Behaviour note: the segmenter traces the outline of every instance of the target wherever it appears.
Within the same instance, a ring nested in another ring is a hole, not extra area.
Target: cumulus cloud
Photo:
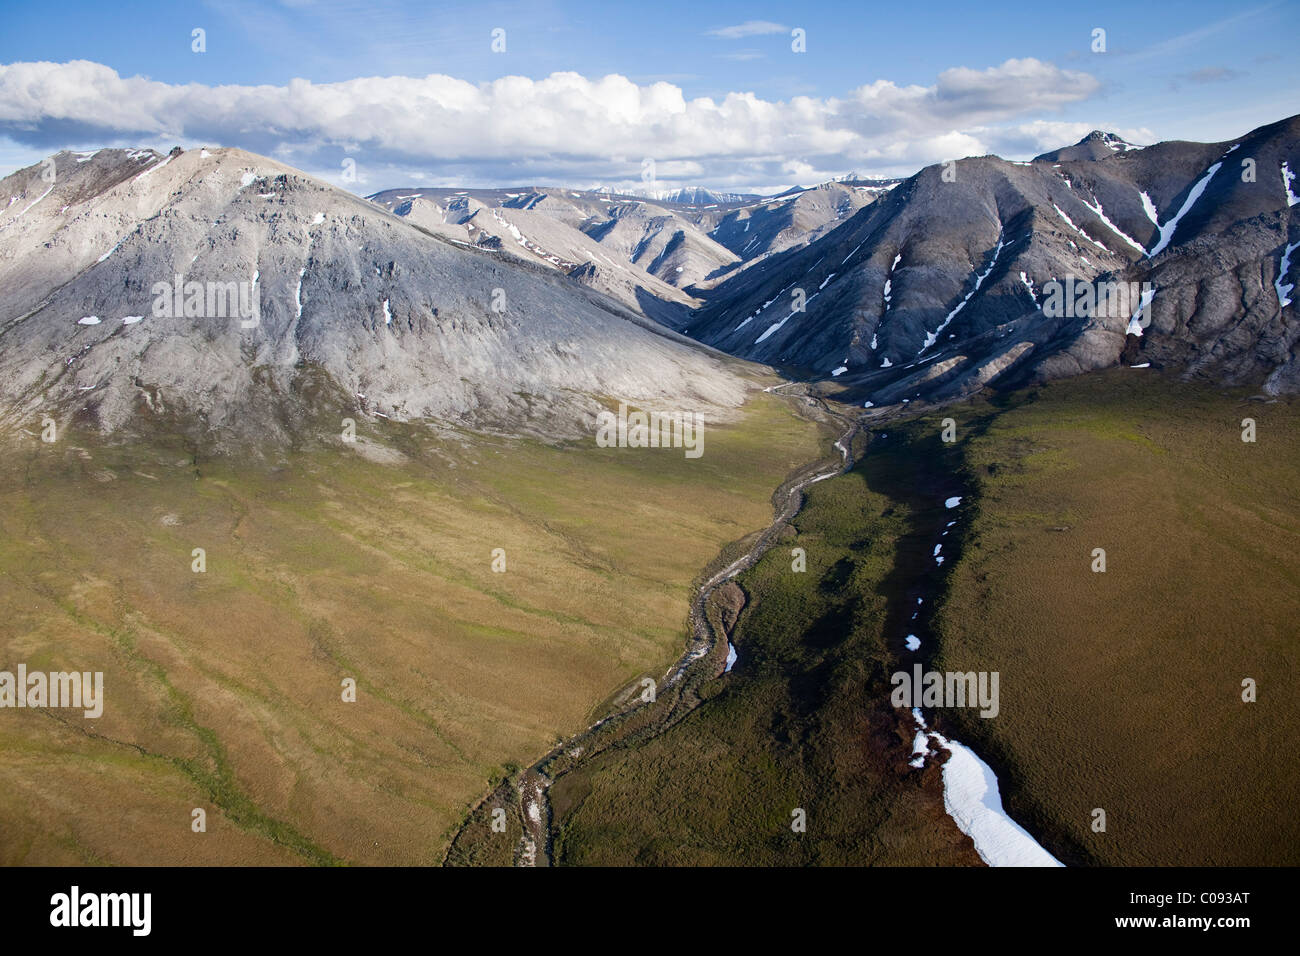
[[[30,147],[173,141],[243,147],[313,171],[337,169],[341,157],[353,157],[365,185],[395,185],[419,171],[425,181],[487,185],[532,181],[577,184],[638,178],[643,157],[653,157],[660,169],[690,169],[695,180],[722,187],[783,181],[792,160],[810,177],[837,175],[851,169],[907,174],[930,162],[991,151],[990,145],[1026,134],[1024,124],[1092,95],[1099,85],[1092,76],[1033,59],[1013,59],[988,69],[947,69],[929,86],[876,81],[838,97],[767,100],[747,91],[687,99],[679,86],[663,81],[638,84],[618,74],[591,79],[574,72],[557,72],[539,80],[515,75],[476,85],[447,75],[372,77],[322,84],[296,79],[283,86],[170,84],[139,76],[123,77],[105,65],[87,61],[0,64],[0,135]]]
[[[1138,145],[1149,145],[1157,140],[1156,134],[1148,127],[1132,127],[1103,122],[1090,124],[1086,123],[1037,120],[1032,122],[972,131],[994,154],[1004,156],[1032,156],[1078,142],[1095,129],[1116,133],[1125,141]]]

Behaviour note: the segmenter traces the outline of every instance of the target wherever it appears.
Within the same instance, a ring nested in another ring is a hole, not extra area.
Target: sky
[[[668,189],[691,184],[737,192],[767,192],[845,175],[906,176],[929,164],[987,152],[1018,160],[1076,141],[1092,129],[1110,130],[1139,145],[1171,138],[1218,142],[1300,112],[1300,76],[1293,53],[1300,23],[1300,2],[1054,3],[892,2],[568,2],[564,0],[452,3],[357,0],[284,0],[106,4],[68,0],[58,5],[5,0],[0,16],[0,176],[64,148],[234,146],[267,155],[362,194],[402,186],[558,186]]]

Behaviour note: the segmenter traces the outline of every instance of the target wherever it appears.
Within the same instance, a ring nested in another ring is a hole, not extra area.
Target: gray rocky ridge
[[[434,234],[415,222],[265,158],[232,149],[177,150],[165,157],[151,151],[107,149],[81,155],[66,152],[0,180],[0,420],[8,427],[36,428],[44,417],[81,421],[109,434],[158,419],[220,446],[276,436],[293,441],[309,417],[328,408],[332,420],[350,412],[560,438],[589,434],[594,416],[608,401],[624,400],[655,409],[699,411],[715,421],[732,414],[752,385],[743,363],[712,351],[553,270]],[[228,303],[204,301],[203,315],[166,314],[178,276],[185,289],[232,290]],[[236,315],[237,289],[256,310],[253,316]]]

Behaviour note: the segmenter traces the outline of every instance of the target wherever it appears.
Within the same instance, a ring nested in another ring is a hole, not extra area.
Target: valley
[[[913,717],[890,704],[892,672],[920,667],[1001,675],[997,716],[961,707],[924,708],[927,725],[970,746],[994,771],[1005,811],[1067,865],[1239,865],[1248,860],[1295,865],[1294,822],[1286,808],[1293,777],[1285,751],[1265,741],[1286,733],[1296,717],[1286,700],[1243,702],[1240,674],[1261,684],[1287,683],[1296,609],[1296,532],[1288,504],[1296,495],[1295,403],[1262,403],[1245,392],[1221,392],[1118,371],[873,425],[873,439],[853,471],[812,488],[782,545],[740,577],[742,607],[732,635],[740,654],[734,670],[706,674],[691,714],[563,768],[554,785],[556,863],[605,865],[930,865],[979,861],[945,805],[944,753],[917,759]],[[1241,415],[1267,423],[1269,448],[1240,441]],[[1090,569],[1092,539],[1108,544],[1106,572]],[[947,417],[956,416],[958,441],[940,440]],[[807,572],[791,568],[795,546],[807,553]],[[790,814],[805,810],[806,831],[792,831]],[[1268,545],[1241,549],[1244,534]],[[950,560],[935,565],[936,539]]]
[[[587,721],[611,690],[660,669],[680,652],[690,581],[722,546],[770,520],[770,493],[790,471],[823,454],[818,428],[759,390],[739,422],[709,428],[708,455],[694,461],[671,449],[601,449],[588,440],[566,447],[380,422],[359,429],[357,445],[303,449],[271,462],[200,454],[164,432],[125,444],[75,430],[51,444],[23,436],[5,446],[0,514],[0,648],[6,662],[104,672],[106,706],[100,720],[69,720],[57,711],[6,711],[0,746],[0,856],[6,864],[436,863],[479,791]],[[206,808],[207,832],[191,832],[191,809]],[[356,703],[342,701],[340,683],[356,680]],[[192,549],[205,549],[205,571],[193,571]],[[504,549],[505,571],[493,571],[496,548]]]
[[[973,155],[898,179],[845,177],[767,195],[680,190],[394,188],[361,198],[278,161],[231,147],[63,151],[0,180],[0,537],[0,671],[103,673],[103,716],[82,719],[55,707],[8,710],[0,727],[0,860],[9,865],[1194,865],[1293,864],[1300,839],[1286,811],[1296,772],[1286,754],[1296,600],[1299,331],[1288,295],[1296,233],[1288,168],[1300,165],[1300,116],[1222,142],[1134,145],[1103,131],[1021,162]],[[930,673],[944,697],[890,693]],[[1238,174],[1242,155],[1269,176]]]

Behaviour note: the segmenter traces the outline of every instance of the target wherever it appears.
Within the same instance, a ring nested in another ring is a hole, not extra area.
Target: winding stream
[[[741,555],[700,585],[691,606],[690,620],[692,639],[682,656],[665,672],[661,689],[669,689],[679,684],[714,649],[716,638],[707,618],[708,600],[717,588],[753,566],[773,545],[784,528],[803,506],[803,490],[813,484],[844,473],[854,465],[851,450],[852,438],[860,427],[859,421],[851,421],[833,447],[841,454],[839,464],[786,483],[776,494],[781,504],[772,522]],[[643,705],[640,699],[617,713],[609,714],[546,754],[524,773],[520,785],[520,807],[524,833],[515,856],[516,866],[550,865],[551,860],[552,820],[548,791],[554,780],[542,768],[566,753],[573,760],[593,755],[606,748],[591,749],[591,742],[607,723]],[[662,732],[675,724],[699,704],[700,700],[683,694],[657,731]],[[843,423],[846,419],[833,413],[821,402],[806,398],[825,416]],[[729,645],[727,671],[735,663],[735,648]]]
[[[990,866],[1062,866],[1005,812],[1001,802],[997,778],[991,768],[968,747],[929,728],[919,708],[911,711],[917,729],[911,766],[920,767],[940,750],[949,753],[943,767],[944,806],[960,830],[972,839],[981,858]],[[840,453],[841,463],[784,484],[775,497],[781,502],[773,521],[741,555],[703,582],[697,590],[690,609],[691,641],[680,658],[666,670],[661,688],[666,689],[681,685],[711,653],[718,639],[707,618],[708,601],[717,588],[752,567],[773,545],[784,528],[802,508],[804,490],[813,484],[843,474],[853,466],[852,440],[862,423],[853,420],[833,446]],[[548,752],[522,774],[518,787],[520,816],[524,833],[515,854],[516,866],[551,865],[552,817],[548,792],[554,780],[544,769],[565,757],[570,761],[556,777],[574,768],[572,763],[606,750],[612,742],[599,740],[606,724],[646,705],[639,698],[622,709],[609,714]],[[699,705],[700,699],[683,691],[654,733],[663,733]],[[737,650],[729,644],[724,671],[730,671],[737,659]],[[844,423],[819,400],[817,406],[825,416]],[[944,502],[950,509],[960,503],[960,497]]]

